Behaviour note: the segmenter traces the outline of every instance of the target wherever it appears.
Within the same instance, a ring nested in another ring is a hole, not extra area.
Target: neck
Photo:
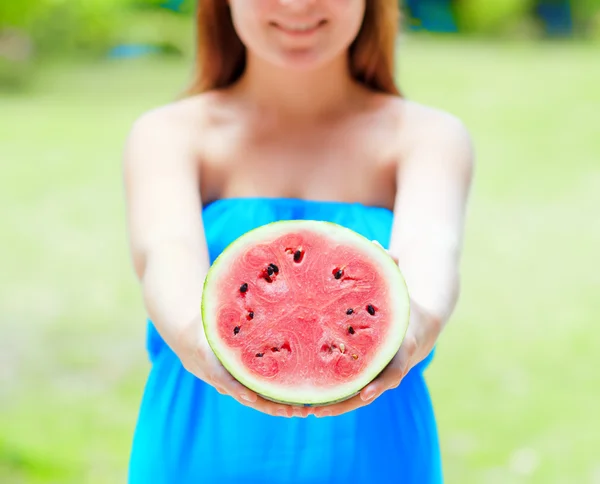
[[[305,117],[320,117],[330,115],[348,107],[348,102],[357,91],[357,84],[351,76],[346,55],[342,55],[329,63],[312,70],[298,71],[278,67],[254,56],[249,53],[245,72],[237,86],[248,101],[262,110],[266,110],[282,116]]]

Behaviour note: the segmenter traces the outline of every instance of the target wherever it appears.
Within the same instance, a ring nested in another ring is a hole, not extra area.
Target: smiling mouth
[[[293,35],[305,35],[310,34],[316,31],[328,22],[325,20],[320,20],[320,21],[309,23],[290,23],[286,24],[274,22],[273,21],[271,25],[275,27],[279,30]]]

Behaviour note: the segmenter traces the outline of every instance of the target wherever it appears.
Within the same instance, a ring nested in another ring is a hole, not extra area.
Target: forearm
[[[431,318],[437,319],[442,329],[450,318],[458,301],[460,283],[458,269],[460,251],[455,244],[443,246],[440,242],[422,240],[418,243],[406,244],[402,246],[397,245],[392,252],[396,252],[400,268],[405,278],[411,299],[416,305],[421,313],[427,314]]]
[[[160,334],[171,347],[175,346],[186,325],[200,313],[203,284],[208,267],[208,262],[202,260],[200,252],[187,245],[172,242],[150,250],[147,255],[145,267],[141,281],[144,301],[147,312]]]

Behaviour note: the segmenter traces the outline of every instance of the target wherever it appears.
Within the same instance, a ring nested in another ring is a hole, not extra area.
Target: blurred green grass
[[[597,110],[600,105],[600,68],[598,48],[583,44],[488,43],[408,37],[400,45],[400,82],[410,98],[449,110],[463,119],[474,136],[478,160],[463,261],[463,289],[460,305],[442,339],[428,377],[439,423],[446,477],[448,483],[600,483],[600,422],[598,418],[600,279],[597,250],[600,245],[600,134]],[[132,122],[142,111],[171,100],[184,86],[191,67],[186,61],[150,61],[45,66],[35,81],[35,91],[0,95],[0,201],[2,269],[0,276],[1,339],[0,346],[0,483],[124,483],[131,437],[148,366],[144,348],[144,312],[127,253],[120,160],[123,141]]]

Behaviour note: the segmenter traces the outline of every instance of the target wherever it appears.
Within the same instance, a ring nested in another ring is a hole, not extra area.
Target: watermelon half
[[[206,278],[202,300],[203,325],[209,344],[225,368],[242,384],[268,399],[284,403],[306,405],[324,405],[344,400],[356,394],[381,372],[397,352],[403,340],[409,321],[409,296],[404,279],[397,265],[385,250],[353,231],[332,223],[305,220],[275,222],[250,231],[231,243],[214,262]]]

